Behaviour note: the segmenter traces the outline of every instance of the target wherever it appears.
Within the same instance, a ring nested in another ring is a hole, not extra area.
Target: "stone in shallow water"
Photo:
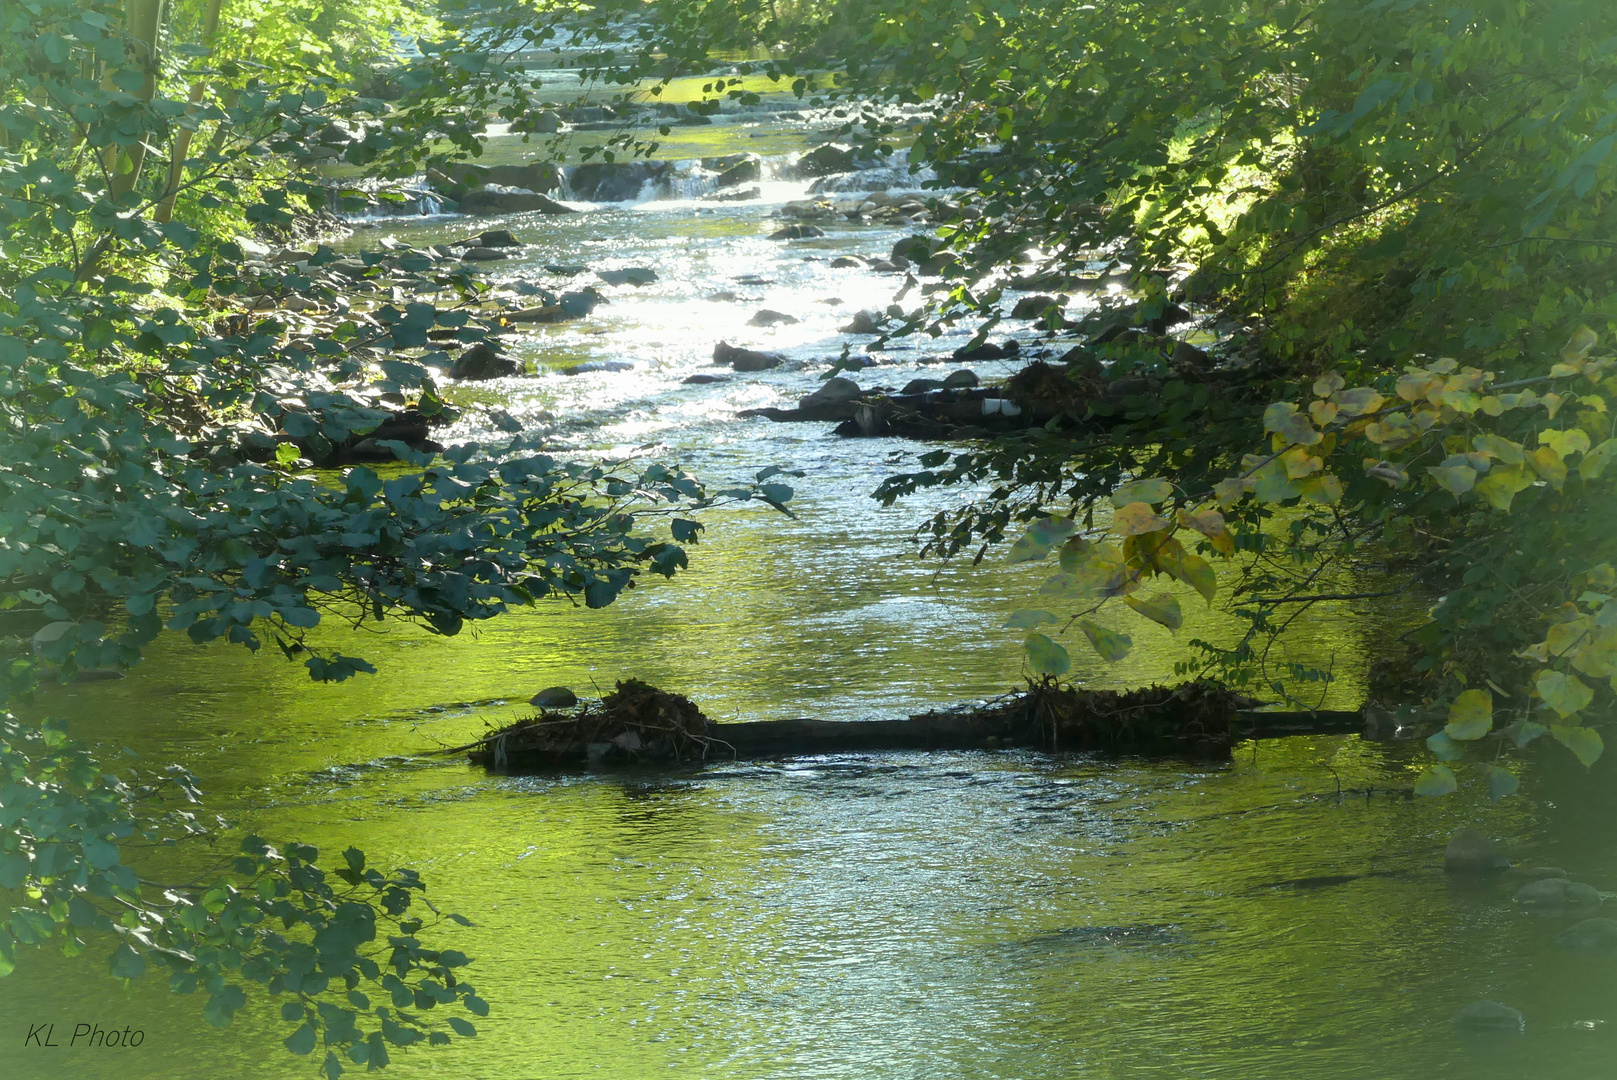
[[[578,699],[575,693],[566,687],[557,686],[542,690],[530,699],[530,704],[540,708],[567,708],[578,704]]]
[[[1454,873],[1492,873],[1508,869],[1510,865],[1508,858],[1502,853],[1496,842],[1474,829],[1461,828],[1452,835],[1445,851],[1445,870]]]
[[[1515,902],[1525,910],[1555,918],[1568,913],[1590,913],[1600,906],[1601,900],[1599,892],[1589,885],[1559,877],[1547,877],[1522,886],[1515,894]]]
[[[1509,1006],[1489,1000],[1479,1000],[1459,1010],[1451,1019],[1451,1023],[1458,1028],[1477,1031],[1520,1032],[1525,1028],[1525,1018],[1521,1012]]]
[[[1556,936],[1555,942],[1558,946],[1576,951],[1594,953],[1609,953],[1617,950],[1617,920],[1606,918],[1589,918],[1576,924]]]

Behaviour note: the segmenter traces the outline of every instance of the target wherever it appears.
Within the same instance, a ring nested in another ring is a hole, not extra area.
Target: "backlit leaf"
[[[1532,478],[1522,466],[1516,465],[1510,467],[1496,468],[1477,481],[1473,489],[1476,495],[1495,509],[1506,512],[1510,510],[1515,494],[1532,486]]]
[[[1148,599],[1144,599],[1136,595],[1128,596],[1125,601],[1130,607],[1145,617],[1166,627],[1171,631],[1176,631],[1182,624],[1182,615],[1179,603],[1176,597],[1169,593],[1158,593]]]
[[[1196,589],[1210,604],[1217,591],[1217,577],[1212,565],[1205,560],[1193,554],[1188,554],[1166,569],[1172,576]]]
[[[1082,620],[1077,625],[1083,632],[1097,653],[1105,660],[1113,662],[1123,659],[1132,648],[1132,639],[1127,635],[1113,631],[1088,620]]]
[[[1520,780],[1516,775],[1507,769],[1490,764],[1486,769],[1487,780],[1490,799],[1496,801],[1515,793],[1520,785]]]
[[[1617,438],[1606,440],[1585,454],[1578,466],[1579,475],[1586,480],[1597,479],[1602,475],[1613,459],[1617,457]]]
[[[1057,676],[1066,672],[1070,667],[1070,656],[1065,648],[1045,635],[1033,632],[1027,636],[1024,642],[1024,648],[1035,674]]]
[[[1345,381],[1340,374],[1333,372],[1328,372],[1317,377],[1312,386],[1315,397],[1326,398],[1345,387]]]
[[[1492,727],[1493,702],[1491,693],[1484,689],[1469,689],[1459,694],[1451,705],[1444,731],[1451,738],[1457,741],[1468,741],[1477,739],[1489,733]]]
[[[1040,609],[1023,609],[1012,613],[1002,625],[1007,628],[1028,628],[1061,621],[1059,617],[1048,611]]]
[[[1602,756],[1603,750],[1603,739],[1598,731],[1586,727],[1570,725],[1552,725],[1550,731],[1555,740],[1572,751],[1579,761],[1589,767]]]
[[[1527,454],[1527,460],[1533,471],[1558,491],[1563,487],[1567,472],[1565,465],[1550,446],[1542,446]]]
[[[1162,479],[1148,479],[1135,481],[1119,486],[1112,494],[1113,505],[1120,508],[1136,502],[1154,504],[1164,501],[1173,494],[1173,486],[1169,481]]]
[[[1590,704],[1593,694],[1592,690],[1574,675],[1570,675],[1555,671],[1541,671],[1535,679],[1535,688],[1540,698],[1563,718],[1574,715]]]
[[[1587,433],[1580,429],[1574,428],[1565,430],[1550,429],[1539,432],[1539,439],[1542,444],[1553,449],[1557,456],[1563,459],[1573,453],[1587,451],[1591,444]]]
[[[1113,527],[1120,536],[1128,536],[1157,531],[1169,527],[1169,521],[1157,514],[1151,505],[1145,502],[1132,502],[1116,510],[1113,520]]]
[[[1417,780],[1414,786],[1415,794],[1425,796],[1439,796],[1453,793],[1457,788],[1457,781],[1451,769],[1446,764],[1438,763],[1427,768]]]

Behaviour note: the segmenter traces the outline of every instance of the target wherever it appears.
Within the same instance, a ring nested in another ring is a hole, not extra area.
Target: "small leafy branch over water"
[[[1275,402],[1263,413],[1270,449],[1244,457],[1241,470],[1198,499],[1161,478],[1131,480],[1112,491],[1110,523],[1092,532],[1071,517],[1035,520],[1007,554],[1010,562],[1040,560],[1058,548],[1061,570],[1041,586],[1041,597],[1092,601],[1070,619],[1104,660],[1120,661],[1132,647],[1130,636],[1091,619],[1117,596],[1137,614],[1177,632],[1182,623],[1181,603],[1171,591],[1144,596],[1141,586],[1157,576],[1176,579],[1212,601],[1220,584],[1214,564],[1186,549],[1182,535],[1227,561],[1263,548],[1263,509],[1299,504],[1319,521],[1315,534],[1335,538],[1340,554],[1349,553],[1369,524],[1420,518],[1427,503],[1453,504],[1487,522],[1490,515],[1509,515],[1518,495],[1537,486],[1546,492],[1534,509],[1551,512],[1559,499],[1595,506],[1613,497],[1607,471],[1617,455],[1610,401],[1617,388],[1610,355],[1594,355],[1598,335],[1580,327],[1547,375],[1510,382],[1447,358],[1406,369],[1386,386],[1348,387],[1336,372],[1316,378],[1310,403]],[[1495,741],[1521,748],[1547,733],[1590,766],[1603,752],[1602,735],[1583,721],[1596,691],[1582,679],[1617,679],[1617,570],[1602,561],[1573,571],[1544,639],[1517,652],[1532,666],[1521,674],[1523,705]],[[1453,697],[1446,726],[1427,741],[1439,761],[1416,784],[1419,794],[1449,794],[1458,784],[1449,762],[1465,756],[1467,746],[1493,733],[1495,713],[1491,689],[1472,687]],[[1038,674],[1060,676],[1072,663],[1064,646],[1034,631],[1024,641],[1029,663]],[[1477,762],[1495,798],[1517,790],[1517,776],[1493,761]],[[1045,609],[1015,611],[1005,625],[1024,628],[1065,621]],[[1231,511],[1245,511],[1235,528],[1225,518]]]

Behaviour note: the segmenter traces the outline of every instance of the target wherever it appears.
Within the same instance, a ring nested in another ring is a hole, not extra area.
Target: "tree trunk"
[[[163,193],[154,215],[157,223],[165,223],[171,220],[177,195],[183,180],[184,165],[195,131],[188,127],[177,130],[173,143],[169,170]],[[209,0],[204,16],[201,45],[211,57],[217,35],[222,0]],[[199,77],[191,86],[188,100],[192,111],[202,102],[206,89],[206,82]]]
[[[158,64],[157,52],[164,11],[164,0],[125,0],[125,30],[134,59],[145,70],[144,80],[136,96],[148,103],[155,95]],[[119,167],[124,153],[116,147],[109,147],[107,153],[110,197],[118,203],[133,190],[141,171],[146,150],[144,134],[140,141],[127,150],[129,169],[121,172]]]

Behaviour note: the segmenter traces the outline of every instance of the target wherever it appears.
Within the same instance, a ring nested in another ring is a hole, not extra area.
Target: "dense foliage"
[[[483,55],[446,44],[408,62],[394,54],[392,31],[429,26],[405,5],[184,4],[43,1],[0,9],[0,569],[5,634],[0,706],[23,704],[39,682],[133,665],[160,631],[258,648],[267,637],[321,681],[373,670],[363,659],[321,650],[305,637],[325,617],[415,620],[440,634],[550,596],[604,607],[646,571],[674,575],[701,526],[672,516],[672,539],[649,535],[646,518],[712,503],[695,479],[667,466],[560,462],[523,437],[443,449],[410,435],[456,418],[418,354],[436,332],[479,343],[498,321],[478,280],[419,255],[368,258],[337,275],[329,249],[293,264],[245,258],[250,230],[286,230],[328,190],[300,176],[298,162],[342,154],[352,163],[406,170],[435,136],[467,143],[498,83]],[[109,972],[128,980],[157,965],[177,992],[208,991],[207,1019],[222,1025],[245,1002],[244,983],[287,995],[288,1049],[306,1055],[324,1041],[326,1074],[387,1064],[388,1047],[445,1042],[474,1028],[437,1005],[487,1012],[460,970],[468,958],[415,936],[436,918],[413,871],[380,872],[355,848],[331,871],[311,847],[246,838],[220,875],[180,887],[144,882],[124,859],[131,846],[217,834],[164,799],[197,797],[188,775],[128,781],[52,723],[6,716],[0,758],[1,975],[13,970],[21,948],[54,942],[74,955],[95,935],[117,939]],[[792,492],[767,476],[724,497],[781,504]],[[360,96],[378,58],[395,63],[391,102]],[[285,296],[315,297],[343,317],[304,319],[281,307]],[[424,288],[394,303],[399,272]]]
[[[1225,677],[1288,695],[1288,683],[1319,671],[1270,661],[1270,641],[1312,604],[1358,595],[1365,572],[1426,586],[1438,600],[1371,689],[1405,722],[1443,723],[1449,707],[1496,687],[1517,714],[1564,722],[1569,700],[1543,679],[1547,629],[1599,623],[1614,523],[1601,462],[1613,430],[1596,342],[1617,320],[1614,142],[1617,138],[1617,8],[1578,0],[1409,4],[1388,0],[1191,0],[1026,6],[981,2],[770,4],[702,0],[668,6],[598,57],[623,75],[710,69],[719,50],[755,49],[744,63],[842,107],[848,138],[879,146],[900,134],[886,101],[923,110],[910,158],[975,187],[973,212],[938,230],[957,260],[906,329],[977,317],[984,334],[1001,318],[1000,295],[1011,285],[1061,290],[1049,317],[1108,270],[1127,274],[1135,302],[1117,314],[1147,331],[1069,352],[1057,375],[1075,384],[1132,380],[1146,390],[1089,396],[1058,429],[922,457],[922,470],[889,479],[877,495],[889,502],[926,485],[988,482],[990,494],[932,519],[922,531],[927,550],[982,555],[1018,521],[1035,521],[1034,538],[1121,533],[1135,543],[1118,564],[1157,573],[1139,547],[1157,532],[1113,517],[1123,484],[1164,481],[1170,521],[1203,522],[1202,500],[1232,473],[1246,485],[1198,549],[1233,559],[1226,571],[1176,575],[1210,594],[1217,577],[1252,630],[1239,644],[1196,642]],[[1174,362],[1173,341],[1149,332],[1174,299],[1199,306],[1219,364],[1212,372]],[[1296,445],[1248,457],[1275,429],[1275,408],[1285,401],[1304,425],[1309,407],[1332,414],[1312,429],[1350,469]],[[1356,413],[1329,398],[1307,405],[1316,378],[1393,404]],[[1120,656],[1119,629],[1062,616],[1106,657]],[[1441,394],[1481,394],[1487,409],[1398,393],[1430,376]],[[1049,671],[1066,653],[1043,634],[1030,638],[1033,667]],[[1550,390],[1520,406],[1487,392],[1503,384]],[[1600,745],[1594,732],[1564,738],[1589,762]],[[1600,715],[1611,702],[1601,681],[1581,705]],[[1172,623],[1163,608],[1129,596],[1141,615]],[[1595,361],[1592,386],[1563,371]],[[1579,671],[1604,678],[1604,664],[1591,656]]]

